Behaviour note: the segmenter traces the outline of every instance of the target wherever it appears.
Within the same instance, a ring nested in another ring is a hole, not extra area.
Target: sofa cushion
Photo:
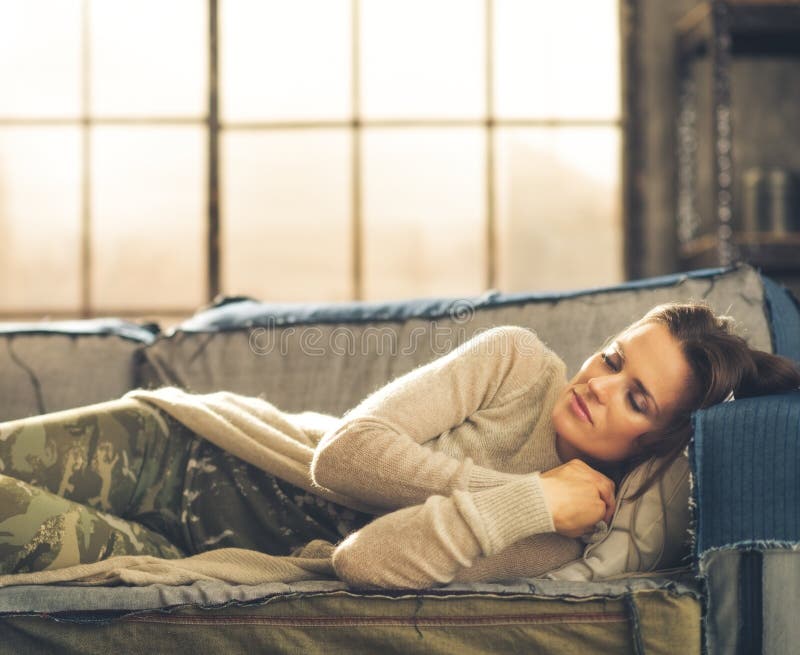
[[[313,410],[339,416],[391,379],[444,354],[482,330],[498,325],[518,325],[534,329],[543,341],[565,360],[570,376],[606,337],[613,335],[655,305],[670,300],[707,300],[716,310],[732,315],[740,322],[740,330],[754,347],[773,350],[762,279],[754,269],[743,266],[730,270],[715,269],[639,281],[612,287],[557,294],[489,292],[474,298],[434,298],[380,303],[268,304],[242,298],[202,311],[159,338],[147,349],[143,380],[148,386],[171,384],[199,393],[226,390],[263,397],[285,411]]]
[[[110,400],[139,385],[138,372],[138,361],[142,347],[153,341],[155,328],[151,326],[142,326],[116,319],[96,319],[83,321],[67,321],[32,323],[0,323],[0,422]]]
[[[700,655],[701,601],[696,585],[662,579],[604,583],[571,583],[543,580],[499,584],[479,583],[395,594],[382,590],[354,590],[337,581],[303,581],[290,584],[270,583],[266,585],[228,585],[204,580],[183,588],[158,585],[137,588],[11,587],[0,590],[0,627],[3,631],[3,653],[90,653],[111,652],[187,654],[210,653],[242,654],[351,653],[625,653],[637,652]]]

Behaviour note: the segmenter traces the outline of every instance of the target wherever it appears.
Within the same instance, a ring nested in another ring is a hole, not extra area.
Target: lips
[[[573,388],[572,393],[573,394],[570,405],[571,404],[573,411],[580,419],[593,424],[591,414],[585,402]]]

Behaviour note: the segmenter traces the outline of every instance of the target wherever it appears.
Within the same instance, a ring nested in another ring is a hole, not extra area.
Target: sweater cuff
[[[511,482],[519,480],[531,474],[519,474],[505,473],[477,465],[473,465],[469,473],[469,477],[466,490],[471,492],[494,488],[505,484]]]
[[[551,514],[547,506],[539,481],[539,473],[534,473],[497,487],[475,492],[456,491],[452,496],[459,510],[472,528],[485,556],[494,555],[516,541],[535,534],[555,531]]]

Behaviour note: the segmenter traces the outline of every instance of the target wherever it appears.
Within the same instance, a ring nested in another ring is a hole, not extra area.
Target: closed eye
[[[618,353],[612,352],[613,353],[601,352],[600,355],[601,359],[606,367],[610,369],[613,372],[619,372],[621,369],[621,358]],[[633,410],[638,413],[646,414],[646,402],[642,404],[638,403],[635,395],[633,392],[629,392],[627,397],[630,405]]]
[[[617,372],[620,370],[620,364],[612,359],[607,352],[601,352],[600,356],[604,364],[612,371]]]
[[[635,396],[633,392],[629,392],[628,397],[631,406],[634,411],[642,414],[646,413],[646,405],[642,406],[637,403]]]

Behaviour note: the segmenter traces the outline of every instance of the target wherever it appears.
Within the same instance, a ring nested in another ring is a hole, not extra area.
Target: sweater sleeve
[[[464,568],[470,568],[482,558],[501,557],[507,547],[530,536],[553,532],[553,524],[540,487],[538,474],[530,474],[494,488],[476,492],[456,491],[449,497],[438,495],[429,497],[423,504],[404,508],[384,515],[350,535],[337,546],[333,554],[333,566],[340,579],[355,587],[423,588],[450,583]],[[553,553],[542,552],[527,558],[533,568],[525,574],[532,576],[545,571],[535,564],[553,562]],[[574,551],[568,548],[567,557],[574,557]]]
[[[449,496],[456,490],[476,490],[495,487],[520,477],[476,465],[470,457],[460,460],[422,445],[461,424],[474,413],[507,402],[530,389],[532,370],[545,379],[554,378],[560,361],[530,330],[515,326],[499,326],[483,332],[446,354],[397,378],[372,394],[345,415],[339,423],[320,440],[312,459],[311,472],[315,484],[387,509],[418,505],[434,494]]]

